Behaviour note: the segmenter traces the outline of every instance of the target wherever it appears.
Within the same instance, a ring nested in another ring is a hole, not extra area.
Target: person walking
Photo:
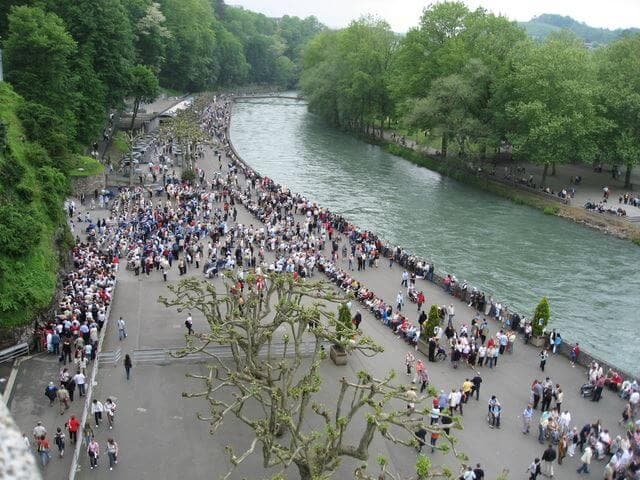
[[[129,380],[130,378],[130,373],[132,366],[132,362],[129,354],[126,354],[124,360],[124,366],[126,374],[126,379]]]
[[[81,397],[85,396],[86,378],[85,376],[79,368],[76,373],[73,377],[73,381],[77,387],[79,392],[79,396]]]
[[[87,421],[84,426],[83,429],[83,437],[84,441],[87,446],[90,444],[91,440],[94,436],[94,432],[89,422]]]
[[[590,473],[589,468],[590,463],[593,455],[593,452],[591,447],[588,443],[585,447],[583,454],[580,459],[582,463],[579,469],[577,469],[577,473],[579,474],[583,473],[588,474]]]
[[[102,414],[104,410],[104,406],[99,400],[95,399],[94,399],[91,406],[91,412],[94,416],[95,423],[96,427],[99,427],[100,422],[102,419]]]
[[[76,417],[74,416],[76,415],[71,415],[70,419],[69,420],[66,425],[67,431],[68,429],[69,435],[70,441],[71,441],[75,444],[77,441],[77,436],[80,425],[80,423]]]
[[[69,409],[70,397],[68,390],[65,387],[63,383],[57,392],[57,397],[59,401],[60,409],[60,415],[63,415],[66,410]]]
[[[544,348],[540,353],[539,355],[540,361],[539,365],[542,372],[543,371],[544,372],[545,367],[547,359],[548,359],[548,353]]]
[[[109,438],[107,442],[106,448],[109,460],[109,470],[113,470],[114,465],[118,464],[118,445],[113,438]]]
[[[542,453],[541,471],[542,475],[548,477],[553,477],[554,474],[553,469],[553,463],[557,456],[556,452],[552,444],[549,444],[547,449]]]
[[[421,452],[423,447],[426,443],[426,434],[428,433],[424,426],[420,426],[420,427],[414,434],[417,438],[418,442],[418,446],[416,446],[416,449],[419,454]]]
[[[117,406],[116,405],[112,400],[111,398],[107,398],[105,403],[104,406],[106,412],[109,428],[109,429],[113,429],[114,420]]]
[[[90,468],[93,469],[98,467],[98,462],[100,450],[99,444],[94,437],[92,437],[87,448],[87,453],[89,457],[90,463]]]
[[[476,372],[475,376],[472,378],[473,388],[473,389],[471,393],[472,396],[475,392],[476,400],[479,401],[479,396],[480,388],[482,381],[482,377],[481,377],[479,372]]]
[[[57,397],[57,393],[58,389],[53,382],[49,382],[48,386],[45,389],[45,395],[49,400],[50,401],[49,406],[53,406],[53,404]]]
[[[407,352],[405,356],[406,375],[410,376],[412,367],[415,361],[415,357],[414,356],[411,352]]]
[[[57,430],[54,438],[54,442],[58,449],[60,458],[61,457],[63,457],[65,448],[65,435],[61,428],[57,426]]]
[[[127,337],[126,328],[126,324],[125,320],[121,317],[120,317],[117,322],[117,326],[119,339],[121,341]]]
[[[535,458],[534,460],[528,468],[528,472],[530,473],[529,480],[537,480],[537,477],[540,473],[540,460],[539,458]]]
[[[41,462],[43,469],[51,459],[50,450],[50,445],[45,433],[37,438],[36,443],[37,452]]]
[[[523,420],[523,426],[522,433],[525,434],[529,434],[530,432],[530,428],[533,415],[533,409],[531,404],[528,404],[524,411],[523,412],[522,416]]]
[[[188,316],[185,321],[185,326],[187,329],[187,331],[188,335],[192,335],[194,333],[193,330],[193,322],[192,317],[190,312],[189,311]]]

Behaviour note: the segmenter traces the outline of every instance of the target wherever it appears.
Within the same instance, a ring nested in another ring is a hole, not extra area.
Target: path
[[[122,449],[121,462],[113,473],[102,468],[90,474],[91,478],[178,478],[188,472],[188,478],[214,478],[224,471],[225,459],[222,447],[231,439],[243,446],[248,445],[252,433],[235,425],[228,425],[214,437],[207,436],[207,425],[195,419],[195,411],[206,406],[195,401],[181,399],[181,392],[196,387],[182,376],[189,371],[198,371],[201,367],[173,363],[167,366],[135,365],[131,381],[126,383],[121,365],[101,369],[96,390],[97,398],[117,397],[119,405],[116,428],[112,431],[99,431],[99,442],[104,445],[107,436],[113,434]],[[494,478],[506,467],[515,479],[519,477],[534,456],[539,456],[543,449],[534,436],[522,436],[518,416],[529,399],[529,387],[533,378],[545,379],[537,367],[537,350],[523,345],[518,341],[515,354],[502,356],[495,370],[481,369],[484,380],[479,403],[471,400],[465,410],[464,431],[457,432],[462,450],[468,454],[472,462],[482,462],[489,478]],[[182,345],[184,313],[166,310],[156,302],[157,297],[167,291],[159,273],[153,273],[150,278],[137,278],[128,271],[121,271],[105,345],[106,350],[123,347],[123,354],[133,349],[155,346],[175,347]],[[380,377],[391,368],[401,373],[404,355],[408,347],[372,316],[364,312],[363,329],[385,348],[385,352],[372,359],[357,354],[350,356],[348,367],[335,367],[327,359],[323,364],[324,387],[319,394],[320,400],[330,404],[334,391],[332,384],[341,375],[354,375],[360,369],[366,369]],[[565,358],[554,357],[549,360],[546,374],[563,387],[566,407],[572,412],[574,424],[580,426],[599,417],[615,434],[620,433],[616,423],[623,405],[615,395],[607,391],[599,404],[579,398],[578,389],[585,379],[584,369],[571,367]],[[394,298],[399,288],[401,268],[382,263],[379,268],[353,274],[389,302]],[[415,452],[376,438],[371,449],[370,466],[378,454],[384,454],[398,470],[409,473],[415,459]],[[458,387],[472,371],[463,367],[454,371],[448,363],[427,364],[433,384],[448,391],[452,387]],[[417,287],[425,290],[428,305],[454,302],[456,309],[456,324],[469,323],[474,312],[433,285],[420,280]],[[504,409],[502,430],[490,430],[485,423],[486,403],[489,394],[496,394],[501,400]],[[232,478],[262,475],[258,454],[249,460]],[[114,322],[121,314],[128,320],[129,336],[124,342],[118,342]],[[575,458],[556,468],[561,478],[575,479],[578,462]],[[355,462],[346,460],[335,478],[350,478]],[[238,222],[257,224],[256,220],[239,206]],[[216,167],[210,151],[200,165],[209,173]],[[453,457],[435,453],[435,461],[454,464]],[[82,478],[89,478],[86,455],[82,455]],[[194,329],[206,329],[204,321],[194,315]],[[592,467],[598,475],[603,466],[596,461]],[[175,268],[170,273],[170,282],[177,279]],[[415,305],[409,304],[406,309],[415,310]],[[292,470],[289,478],[297,478]]]

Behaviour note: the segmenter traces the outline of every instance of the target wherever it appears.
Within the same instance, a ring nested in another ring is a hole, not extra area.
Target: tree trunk
[[[545,162],[544,167],[541,182],[541,187],[544,187],[548,171],[549,164]]]
[[[631,175],[633,167],[631,163],[627,163],[626,167],[624,188],[631,188]]]
[[[552,162],[552,169],[551,176],[555,176],[556,174],[556,163],[554,162]]]
[[[441,149],[441,156],[442,156],[446,158],[447,154],[448,142],[448,137],[446,132],[443,132],[442,136]]]
[[[134,101],[134,106],[132,116],[130,128],[131,131],[133,131],[134,127],[135,120],[139,109],[140,102],[139,98]]]

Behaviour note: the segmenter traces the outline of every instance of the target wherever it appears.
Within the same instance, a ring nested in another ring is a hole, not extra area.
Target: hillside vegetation
[[[5,134],[0,139],[0,145],[5,144],[0,150],[0,242],[0,315],[2,328],[26,324],[40,311],[48,306],[55,291],[58,260],[57,248],[68,242],[62,207],[64,197],[68,190],[68,183],[64,174],[52,164],[49,156],[39,145],[25,140],[25,133],[17,114],[24,104],[24,100],[14,93],[8,84],[0,82],[0,122],[6,127]]]
[[[544,40],[548,35],[565,29],[570,31],[585,42],[594,46],[610,43],[619,39],[626,34],[631,34],[640,32],[639,28],[613,30],[589,26],[585,23],[576,20],[571,17],[553,14],[542,14],[526,22],[519,23],[526,31],[529,35],[538,40]]]

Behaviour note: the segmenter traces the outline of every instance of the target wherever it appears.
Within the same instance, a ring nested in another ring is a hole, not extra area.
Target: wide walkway
[[[112,473],[102,466],[97,471],[87,472],[87,458],[83,456],[81,478],[177,478],[188,473],[189,478],[213,478],[227,470],[223,448],[228,442],[239,443],[237,451],[250,442],[252,432],[231,423],[214,436],[209,438],[206,424],[195,419],[196,410],[206,414],[206,404],[181,398],[181,391],[197,389],[197,385],[184,378],[185,373],[202,371],[203,367],[174,363],[166,366],[150,365],[134,365],[132,379],[127,383],[121,364],[100,369],[96,396],[102,400],[109,396],[117,399],[118,411],[115,428],[111,431],[101,430],[97,435],[102,446],[110,434],[121,446],[121,462]],[[614,394],[606,391],[600,404],[581,399],[577,390],[586,379],[583,368],[572,368],[565,358],[551,357],[544,374],[538,369],[537,350],[518,342],[515,354],[501,357],[495,370],[480,369],[483,381],[479,403],[472,399],[465,407],[463,432],[454,432],[460,440],[460,450],[465,452],[472,463],[481,462],[487,473],[487,478],[495,478],[506,468],[514,479],[521,477],[534,456],[540,456],[543,449],[534,436],[522,436],[519,416],[529,399],[530,384],[534,378],[543,379],[547,374],[566,391],[563,406],[571,411],[574,425],[580,426],[598,419],[615,434],[621,433],[617,423],[623,404]],[[122,349],[122,355],[135,349],[180,346],[184,343],[184,312],[167,310],[157,303],[158,296],[169,294],[160,274],[155,272],[149,277],[136,277],[122,268],[104,350]],[[327,358],[322,367],[326,380],[318,398],[329,406],[334,396],[333,382],[341,376],[355,375],[358,370],[365,369],[380,377],[390,369],[402,373],[404,355],[408,347],[365,310],[362,328],[385,348],[385,352],[374,358],[353,354],[347,367],[334,367]],[[353,274],[387,301],[392,301],[400,288],[401,269],[383,262],[376,268]],[[370,465],[375,469],[375,456],[384,454],[398,470],[409,474],[415,458],[415,452],[377,438],[372,447]],[[433,385],[446,391],[459,386],[473,372],[464,366],[455,371],[448,363],[427,364]],[[433,285],[419,279],[417,288],[425,290],[428,305],[454,303],[456,310],[455,324],[470,323],[474,312]],[[497,395],[504,408],[502,430],[491,430],[486,423],[486,402],[491,394]],[[261,478],[263,474],[257,454],[230,478]],[[575,457],[556,467],[556,478],[577,479],[578,461]],[[127,320],[129,337],[121,342],[116,338],[115,321],[120,315]],[[349,478],[356,463],[346,459],[336,478]],[[200,165],[209,173],[218,168],[209,150]],[[238,222],[256,224],[257,220],[239,206]],[[453,456],[435,453],[435,463],[457,464]],[[194,315],[194,330],[207,329],[204,320]],[[604,465],[594,461],[591,469],[599,476]],[[178,279],[175,265],[169,276],[170,282]],[[408,304],[406,309],[417,314],[415,304]],[[398,381],[408,381],[407,377],[400,375]],[[293,469],[288,478],[298,477]]]

